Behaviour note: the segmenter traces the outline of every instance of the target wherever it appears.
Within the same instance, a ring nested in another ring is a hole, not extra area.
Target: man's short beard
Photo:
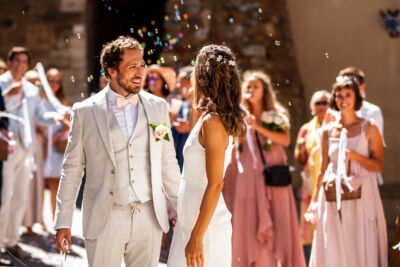
[[[134,88],[130,87],[125,83],[118,77],[117,78],[117,82],[119,86],[123,89],[129,94],[135,94],[139,93],[139,92],[141,88],[139,87],[136,91]]]

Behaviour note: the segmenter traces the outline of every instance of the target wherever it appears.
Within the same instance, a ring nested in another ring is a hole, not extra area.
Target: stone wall
[[[16,1],[0,0],[0,57],[5,59],[9,50],[13,46],[26,46],[31,52],[33,57],[30,67],[31,69],[38,61],[42,62],[45,68],[55,67],[60,69],[63,74],[64,89],[73,103],[81,98],[81,91],[85,95],[87,90],[86,89],[87,72],[86,67],[86,27],[85,22],[86,1],[76,0],[20,0]]]
[[[170,45],[165,47],[160,62],[177,68],[193,63],[197,53],[202,46],[210,43],[225,44],[234,50],[239,60],[239,66],[242,71],[253,69],[261,69],[271,76],[280,101],[290,111],[292,127],[292,144],[288,151],[290,159],[290,164],[298,166],[293,160],[292,153],[297,132],[300,127],[306,120],[308,111],[304,102],[302,84],[298,70],[291,34],[290,22],[287,15],[286,2],[278,0],[251,1],[241,0],[232,1],[196,0],[174,1],[170,0],[166,6],[166,14],[164,26],[166,39]],[[299,185],[299,179],[296,174],[295,185]]]

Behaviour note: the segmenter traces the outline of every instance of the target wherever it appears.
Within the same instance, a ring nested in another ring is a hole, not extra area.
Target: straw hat
[[[149,72],[156,72],[162,76],[166,83],[170,92],[174,91],[175,87],[176,79],[176,74],[174,70],[172,68],[168,67],[162,67],[158,65],[154,64],[146,68],[145,67],[143,82],[143,88],[145,85],[145,83],[147,79]]]

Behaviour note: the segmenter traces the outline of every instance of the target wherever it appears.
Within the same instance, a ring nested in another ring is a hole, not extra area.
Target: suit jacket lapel
[[[157,121],[155,117],[154,116],[154,108],[150,102],[151,100],[145,94],[145,93],[140,92],[139,95],[141,102],[142,102],[145,115],[147,118],[148,124],[157,123]],[[149,131],[149,142],[150,162],[151,170],[153,174],[155,173],[155,169],[154,168],[158,165],[156,164],[152,164],[155,163],[153,159],[153,155],[155,155],[156,150],[155,152],[156,146],[155,139],[153,131],[154,130],[150,128]],[[151,126],[149,124],[148,126],[149,128]]]
[[[106,149],[115,167],[116,167],[115,158],[111,139],[109,123],[108,118],[107,97],[106,92],[111,89],[107,86],[106,88],[101,91],[98,95],[97,99],[94,100],[93,105],[93,109],[92,109],[94,117],[95,117],[99,132],[101,136]]]

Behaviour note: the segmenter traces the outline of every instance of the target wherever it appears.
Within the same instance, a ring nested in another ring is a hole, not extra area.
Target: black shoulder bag
[[[265,184],[269,186],[286,186],[291,184],[292,180],[291,174],[288,166],[282,165],[280,165],[269,167],[266,166],[266,162],[263,153],[262,148],[259,137],[257,131],[255,131],[255,134],[259,151],[264,167],[263,173],[265,178]]]

